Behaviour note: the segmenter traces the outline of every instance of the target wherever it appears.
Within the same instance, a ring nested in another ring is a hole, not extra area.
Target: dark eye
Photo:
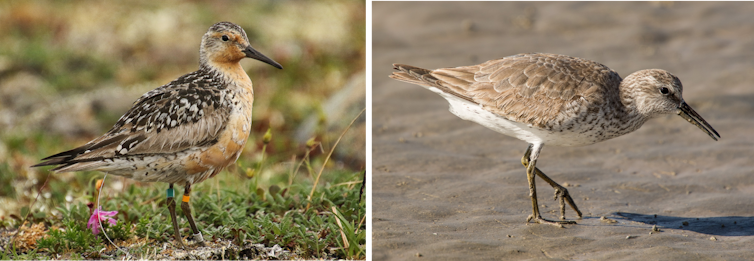
[[[222,35],[221,39],[224,41],[228,41],[229,39],[230,38],[226,35]]]
[[[669,93],[669,89],[665,87],[661,87],[660,90],[661,93],[663,94],[667,94]]]

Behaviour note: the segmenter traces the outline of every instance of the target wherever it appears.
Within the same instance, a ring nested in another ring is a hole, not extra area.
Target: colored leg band
[[[182,201],[185,202],[189,202],[190,198],[190,196],[188,195],[183,195]]]
[[[168,190],[167,188],[167,198],[173,198],[174,196],[174,190],[173,188],[169,188]]]

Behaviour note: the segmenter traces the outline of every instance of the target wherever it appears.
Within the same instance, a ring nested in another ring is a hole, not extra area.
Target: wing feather
[[[111,130],[102,136],[80,147],[47,157],[40,163],[33,166],[60,165],[52,170],[61,172],[95,169],[106,159],[176,153],[200,146],[208,146],[217,142],[219,136],[231,112],[226,103],[225,95],[232,95],[225,89],[220,87],[225,83],[211,75],[198,71],[183,76],[172,82],[142,95],[134,104],[132,108],[121,117]]]
[[[446,92],[481,105],[487,110],[511,120],[541,127],[548,125],[548,121],[557,118],[562,121],[569,118],[553,117],[557,114],[562,114],[563,110],[577,108],[579,104],[596,104],[604,101],[602,96],[609,95],[611,99],[618,100],[618,89],[621,79],[616,72],[599,63],[583,59],[561,55],[537,53],[515,55],[485,62],[479,65],[439,69],[433,71],[405,65],[393,65],[399,70],[405,73],[397,72],[390,77],[403,81],[425,86],[437,87]]]

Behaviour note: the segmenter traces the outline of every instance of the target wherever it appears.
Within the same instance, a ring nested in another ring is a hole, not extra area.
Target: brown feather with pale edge
[[[431,70],[400,64],[394,64],[395,68],[401,72],[395,72],[389,77],[406,82],[431,87],[436,87],[445,92],[480,105],[485,109],[513,121],[529,124],[541,128],[549,128],[549,126],[558,126],[579,114],[579,108],[585,105],[590,108],[600,107],[605,103],[620,103],[619,86],[622,79],[618,73],[599,63],[583,59],[563,55],[536,53],[530,53],[510,56],[490,61],[477,65]]]

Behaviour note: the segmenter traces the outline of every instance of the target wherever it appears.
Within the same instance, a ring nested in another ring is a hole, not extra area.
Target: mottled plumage
[[[536,53],[509,56],[477,65],[429,70],[407,65],[394,64],[396,71],[390,77],[398,80],[423,86],[445,98],[450,104],[450,111],[461,118],[475,122],[498,132],[526,141],[531,145],[521,161],[527,168],[532,196],[534,214],[528,218],[541,223],[559,224],[565,222],[554,222],[541,219],[536,202],[533,175],[537,174],[555,188],[556,194],[561,203],[561,218],[564,218],[565,200],[581,215],[565,189],[550,179],[534,166],[543,145],[575,146],[592,144],[629,133],[639,128],[650,118],[664,114],[677,113],[704,131],[715,140],[720,137],[715,130],[684,102],[682,95],[683,88],[679,79],[666,71],[657,69],[641,70],[621,79],[618,73],[597,62],[563,55]]]
[[[215,175],[238,158],[250,133],[253,96],[252,82],[238,62],[245,57],[252,58],[282,69],[278,63],[253,49],[243,29],[237,25],[227,22],[221,22],[212,26],[202,38],[199,69],[142,95],[106,134],[89,142],[83,146],[47,157],[45,161],[33,166],[57,165],[52,171],[61,172],[97,170],[142,181],[151,182],[157,181],[170,183],[171,191],[174,182],[186,186],[185,195],[189,194],[191,185],[202,181]],[[185,200],[184,213],[189,206]],[[193,219],[189,218],[193,228]]]
[[[243,106],[251,106],[251,101],[242,102],[239,96],[246,91],[235,84],[227,82],[217,74],[204,70],[200,70],[181,77],[145,94],[137,100],[132,108],[121,117],[111,130],[104,135],[78,148],[51,156],[48,160],[37,165],[60,165],[52,170],[59,172],[90,170],[99,170],[141,181],[186,182],[195,183],[207,178],[195,179],[191,177],[194,173],[187,173],[183,168],[188,155],[195,154],[217,144],[221,134],[225,132],[233,108],[238,107],[238,111],[251,109]],[[158,169],[154,168],[158,165],[163,165]]]

